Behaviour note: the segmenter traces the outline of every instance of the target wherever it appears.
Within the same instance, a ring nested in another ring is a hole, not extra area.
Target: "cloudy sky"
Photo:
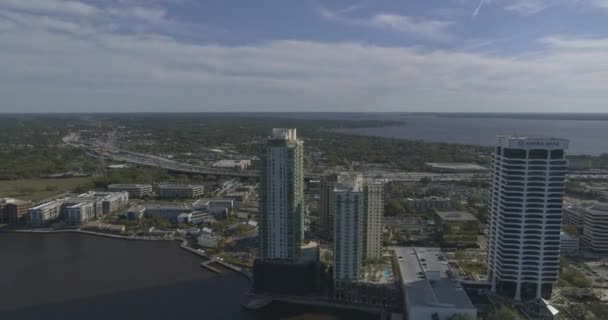
[[[608,112],[608,0],[254,0],[0,0],[0,112],[105,112],[128,111],[404,111],[571,112]]]

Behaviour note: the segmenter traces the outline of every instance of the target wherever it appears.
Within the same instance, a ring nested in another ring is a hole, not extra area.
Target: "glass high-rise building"
[[[297,139],[296,129],[273,129],[272,135],[263,146],[260,152],[260,182],[259,215],[259,246],[258,257],[264,260],[273,260],[291,262],[296,261],[300,254],[300,247],[303,236],[303,202],[304,198],[303,189],[304,172],[303,167],[303,142]]]
[[[488,277],[492,284],[492,290],[513,300],[524,301],[540,298],[550,298],[553,285],[557,280],[559,269],[560,241],[560,233],[562,214],[562,205],[567,167],[565,152],[568,146],[568,140],[549,138],[514,137],[499,137],[493,154],[488,205],[489,215],[488,246]]]

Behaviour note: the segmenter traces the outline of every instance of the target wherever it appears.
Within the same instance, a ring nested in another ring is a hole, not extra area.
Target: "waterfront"
[[[604,138],[608,130],[608,114],[524,114],[456,113],[324,113],[315,112],[313,113],[266,113],[250,114],[254,116],[328,120],[376,120],[404,122],[399,125],[368,128],[353,128],[339,129],[335,131],[351,134],[435,142],[482,145],[491,146],[495,144],[497,135],[544,136],[563,138],[570,140],[569,154],[584,154],[597,155],[603,153],[608,153],[608,141]]]
[[[368,319],[374,319],[361,314],[338,312],[283,305],[272,305],[258,313],[244,310],[241,306],[249,284],[243,276],[231,271],[218,275],[199,267],[202,259],[180,248],[178,243],[173,241],[130,241],[75,234],[14,234],[0,233],[0,250],[2,257],[0,284],[0,319],[38,319],[42,318],[59,319],[167,319],[202,316],[207,319]]]

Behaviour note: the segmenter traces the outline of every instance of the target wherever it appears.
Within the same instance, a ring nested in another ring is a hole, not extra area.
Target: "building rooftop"
[[[441,220],[448,222],[458,222],[477,221],[477,218],[470,213],[469,212],[461,211],[438,211],[436,212],[437,216],[441,218]]]
[[[338,177],[338,181],[335,188],[336,191],[345,191],[358,192],[362,191],[363,185],[363,175],[356,173],[343,173]]]
[[[295,129],[283,128],[276,128],[272,129],[272,138],[275,139],[281,140],[296,141],[297,139],[297,130]]]
[[[407,247],[395,247],[395,253],[397,256],[406,305],[406,308],[416,306],[421,307],[475,309],[458,280],[454,277],[448,263],[439,248]]]
[[[57,199],[59,200],[54,200],[50,202],[47,202],[31,208],[31,210],[35,210],[44,209],[54,206],[59,206],[63,204],[64,200],[65,199]]]

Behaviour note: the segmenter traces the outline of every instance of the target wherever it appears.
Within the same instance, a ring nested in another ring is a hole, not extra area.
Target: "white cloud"
[[[42,12],[61,14],[74,15],[89,16],[94,14],[98,11],[95,7],[81,2],[58,0],[2,0],[0,3],[0,8],[25,11]]]
[[[578,38],[555,36],[539,39],[541,52],[513,57],[454,50],[425,50],[418,47],[389,47],[352,42],[330,43],[311,41],[273,41],[236,46],[191,43],[169,35],[151,32],[119,34],[113,24],[123,23],[124,17],[115,15],[106,8],[98,8],[95,18],[77,19],[61,15],[29,14],[16,9],[0,11],[0,81],[1,111],[198,111],[211,110],[234,111],[255,110],[278,111],[292,110],[381,111],[604,111],[607,96],[605,85],[608,74],[608,38]],[[414,28],[421,29],[419,20],[413,23],[399,15],[376,15],[364,20],[366,26],[408,33]],[[160,8],[158,14],[144,14],[143,25],[167,18]]]
[[[334,11],[324,8],[319,8],[319,12],[322,18],[328,20],[358,26],[362,26],[402,33],[411,36],[421,38],[426,38],[430,40],[445,41],[450,38],[447,32],[447,28],[452,24],[451,22],[420,17],[407,16],[390,13],[381,13],[366,17],[355,17],[346,15],[342,10]]]

